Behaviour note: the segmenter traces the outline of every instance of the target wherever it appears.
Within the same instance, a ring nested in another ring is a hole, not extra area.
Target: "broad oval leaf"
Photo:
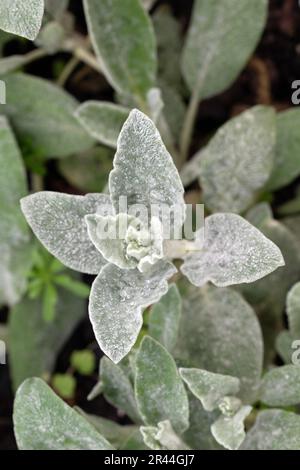
[[[52,372],[58,354],[63,346],[85,314],[85,300],[76,297],[71,293],[64,289],[59,289],[58,294],[58,301],[56,307],[56,315],[52,322],[45,322],[42,313],[42,303],[41,299],[31,300],[26,297],[12,309],[9,319],[9,335],[11,339],[10,346],[10,369],[14,391],[26,378],[33,377],[43,377]],[[75,279],[80,277],[75,273]]]
[[[299,450],[300,446],[300,416],[290,412],[275,409],[273,410],[266,410],[259,413],[255,424],[247,434],[247,436],[240,450]]]
[[[179,175],[171,157],[166,148],[154,124],[146,115],[135,109],[130,114],[122,129],[118,141],[117,150],[114,161],[114,168],[110,175],[109,183],[112,202],[117,214],[119,210],[120,197],[127,197],[127,202],[129,206],[137,204],[142,205],[151,212],[151,206],[162,207],[169,209],[174,208],[174,217],[176,227],[181,226],[185,217],[184,190]],[[166,214],[166,226],[171,224],[169,214]]]
[[[160,421],[169,420],[175,432],[180,434],[188,428],[189,416],[188,398],[174,360],[167,350],[155,340],[146,335],[142,341],[141,345],[136,358],[136,368],[135,389],[138,408],[145,423],[149,425],[157,425]]]
[[[161,298],[159,302],[152,307],[149,318],[148,327],[148,334],[158,341],[170,352],[172,351],[176,344],[177,340],[181,316],[182,306],[181,297],[176,284],[172,284],[169,288],[168,292]]]
[[[156,48],[154,32],[150,19],[139,0],[95,0],[84,0],[85,14],[92,43],[107,79],[118,92],[144,99],[148,90],[154,86],[156,71]]]
[[[200,91],[201,98],[208,98],[222,92],[232,84],[247,63],[259,40],[266,21],[268,0],[195,0],[191,23],[183,53],[182,62],[182,71],[185,79],[191,91],[198,87]]]
[[[174,355],[182,360],[186,365],[220,374],[224,374],[239,378],[241,383],[241,388],[238,396],[246,403],[250,403],[256,398],[262,372],[263,354],[263,344],[260,326],[253,310],[240,294],[231,289],[220,289],[209,285],[201,289],[192,288],[183,304],[183,311],[178,344]]]
[[[60,399],[50,388],[47,384],[40,379],[34,378],[25,380],[17,392],[14,405],[14,429],[19,450],[113,450],[113,448],[104,437],[99,434],[93,426],[79,414]]]
[[[87,227],[84,218],[88,214],[98,213],[104,215],[112,214],[112,209],[109,196],[102,194],[89,194],[85,196],[77,196],[66,194],[47,191],[42,191],[26,197],[21,200],[21,204],[22,210],[30,226],[37,237],[50,253],[71,269],[90,274],[98,274],[100,270],[106,263],[99,251],[95,248],[88,235]]]
[[[182,378],[194,395],[201,401],[203,408],[207,411],[212,411],[217,408],[221,399],[228,395],[235,395],[239,392],[240,386],[240,382],[237,378],[226,375],[218,374],[194,368],[180,368],[179,371]]]
[[[128,117],[130,110],[122,106],[107,102],[93,101],[89,101],[82,104],[75,112],[75,116],[90,135],[98,141],[111,147],[116,148],[117,146],[117,140],[123,125]]]
[[[288,293],[287,298],[287,312],[289,327],[291,334],[294,338],[300,338],[300,283],[296,283]]]
[[[227,416],[221,416],[216,422],[211,425],[211,431],[216,440],[222,445],[226,448],[230,450],[237,450],[240,446],[244,440],[246,435],[244,427],[244,420],[250,413],[253,407],[249,406],[244,406],[239,409],[235,415],[231,417]]]
[[[204,203],[214,212],[233,212],[240,213],[247,209],[253,202],[259,190],[261,190],[269,178],[273,167],[274,150],[276,135],[276,120],[273,108],[264,106],[256,106],[232,119],[219,129],[204,151],[199,163],[200,181],[203,192]]]
[[[19,301],[26,288],[26,276],[32,262],[32,249],[28,227],[19,206],[19,199],[27,194],[26,176],[21,155],[15,138],[5,118],[0,116],[0,165],[1,169],[0,174],[0,250],[1,254],[0,269],[0,305],[14,305]]]
[[[201,286],[210,281],[220,287],[243,283],[250,283],[265,276],[284,264],[282,255],[278,247],[271,241],[265,237],[262,233],[243,218],[235,214],[220,214],[211,215],[205,220],[204,237],[204,242],[202,247],[196,252],[186,255],[181,271],[187,276],[191,283],[197,286]]]
[[[277,119],[277,140],[275,152],[274,168],[267,186],[269,190],[273,191],[287,185],[299,176],[300,158],[300,139],[298,130],[300,125],[300,113],[299,109],[291,109],[286,111],[279,113]]]
[[[168,288],[167,279],[171,277],[176,271],[175,267],[166,261],[159,261],[153,266],[152,270],[144,274],[136,269],[126,271],[126,277],[123,270],[114,265],[110,264],[104,267],[93,283],[90,295],[89,312],[90,318],[96,338],[100,347],[111,360],[116,363],[120,361],[132,348],[136,340],[143,323],[142,316],[142,309],[158,301],[162,295],[166,293]]]
[[[277,367],[267,372],[263,379],[261,387],[260,398],[262,402],[269,406],[276,407],[295,405],[300,404],[300,367],[295,365],[290,364],[281,367]]]
[[[78,102],[70,95],[60,88],[43,79],[20,73],[4,76],[7,92],[7,104],[1,107],[1,112],[7,115],[10,119],[17,136],[27,141],[36,148],[43,153],[45,157],[59,158],[88,149],[93,145],[94,141],[85,131],[73,115],[78,106]]]
[[[138,411],[135,397],[133,387],[128,377],[122,368],[122,366],[114,364],[110,359],[103,357],[100,363],[100,378],[103,393],[108,402],[124,412],[131,418],[133,422],[140,423],[141,419]]]
[[[21,36],[31,40],[35,39],[40,29],[44,12],[44,0],[1,0],[0,9],[0,28],[7,32]]]

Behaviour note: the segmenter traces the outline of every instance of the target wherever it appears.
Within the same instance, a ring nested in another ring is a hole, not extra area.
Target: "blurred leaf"
[[[122,93],[134,96],[143,101],[148,90],[154,86],[156,71],[156,52],[155,37],[151,21],[139,0],[101,0],[84,0],[85,14],[92,43],[100,62],[103,66],[103,70],[108,80],[116,90]]]
[[[240,213],[247,209],[253,202],[259,190],[261,190],[269,178],[273,167],[274,150],[276,135],[276,125],[275,112],[271,107],[261,106],[256,106],[229,121],[218,130],[205,149],[199,163],[200,180],[205,204],[212,212],[233,212]]]
[[[7,32],[9,32],[26,38],[31,40],[35,39],[40,29],[44,12],[44,0],[1,0],[0,11],[0,28]]]
[[[175,284],[171,284],[167,293],[161,298],[159,302],[154,305],[151,310],[149,320],[149,335],[159,341],[170,353],[175,345],[177,340],[182,308],[181,299],[177,286]]]
[[[31,264],[32,248],[29,231],[25,220],[21,212],[19,204],[20,198],[26,195],[27,191],[26,176],[21,155],[14,136],[5,118],[0,116],[0,164],[1,168],[0,177],[0,249],[1,253],[0,268],[0,305],[13,305],[19,301],[26,288],[26,277],[29,271]]]
[[[62,49],[66,37],[66,33],[63,27],[59,22],[55,21],[50,21],[44,25],[40,32],[35,41],[36,45],[42,48],[49,54],[54,54],[58,52]]]
[[[300,110],[295,108],[279,113],[277,119],[277,142],[275,156],[274,168],[268,184],[268,189],[273,191],[287,185],[299,176],[300,172],[300,139],[299,135],[300,117]]]
[[[248,433],[246,438],[240,450],[299,450],[300,446],[300,416],[290,412],[279,410],[267,410],[259,413],[255,424]]]
[[[147,336],[143,338],[136,360],[136,368],[135,391],[139,410],[144,421],[148,425],[157,425],[160,421],[169,420],[176,433],[182,433],[187,429],[189,420],[188,400],[185,390],[174,361],[172,357],[164,347],[150,337]]]
[[[84,192],[102,192],[108,180],[108,175],[112,168],[113,152],[110,148],[100,147],[95,147],[83,153],[76,154],[66,158],[59,160],[59,171],[67,181],[70,184]]]
[[[55,286],[50,283],[48,283],[45,288],[44,293],[43,291],[42,306],[42,316],[45,322],[49,323],[53,322],[55,317],[56,311],[56,307],[58,299],[58,294],[56,289]]]
[[[67,399],[73,399],[75,395],[76,383],[76,381],[72,375],[66,374],[55,374],[52,378],[52,383],[53,387],[55,390],[62,398]]]
[[[192,18],[183,52],[182,63],[182,71],[185,79],[191,91],[199,89],[199,94],[202,99],[208,98],[220,93],[229,87],[235,80],[247,63],[259,40],[266,21],[268,0],[222,0],[195,0]]]
[[[267,372],[263,378],[260,395],[260,400],[267,405],[273,407],[283,407],[292,405],[296,405],[300,403],[300,367],[292,364],[274,368]]]
[[[86,375],[88,376],[92,374],[95,368],[96,363],[96,359],[94,353],[90,350],[86,349],[86,350],[77,351],[73,351],[71,356],[70,363],[73,368],[79,373],[82,375]]]
[[[293,340],[289,331],[287,330],[282,330],[276,339],[276,350],[279,355],[285,364],[290,364],[293,352],[292,344]]]
[[[58,275],[54,277],[54,282],[58,285],[73,293],[75,295],[84,299],[88,298],[89,297],[90,289],[88,285],[82,282],[74,280],[70,276],[64,275]]]
[[[288,293],[287,298],[287,312],[289,327],[292,337],[296,339],[300,337],[300,283],[296,283]]]
[[[241,389],[238,395],[245,403],[251,403],[256,397],[262,371],[263,353],[263,344],[260,326],[253,310],[247,302],[238,293],[231,289],[222,289],[207,285],[201,289],[191,288],[187,298],[183,301],[183,313],[179,331],[179,340],[175,355],[189,367],[194,367],[220,374],[224,374],[239,378],[241,383]]]
[[[17,391],[14,407],[14,429],[19,450],[113,450],[112,446],[107,442],[105,438],[98,433],[94,427],[74,410],[66,404],[40,379],[34,378],[25,381]]]
[[[58,19],[59,19],[66,9],[68,8],[69,0],[45,0],[45,6],[46,12],[50,14],[53,18]]]
[[[42,377],[52,372],[57,356],[65,342],[70,336],[85,314],[85,302],[63,289],[58,291],[58,299],[55,317],[53,323],[45,323],[42,314],[42,299],[31,300],[26,297],[12,309],[9,319],[9,334],[11,339],[10,358],[10,363],[13,386],[15,390],[26,377],[38,376]]]
[[[79,122],[92,137],[98,141],[113,148],[117,148],[117,140],[123,125],[128,117],[130,110],[124,107],[107,102],[95,101],[88,101],[84,103],[76,110],[75,115]]]
[[[93,145],[93,141],[83,129],[73,115],[78,106],[77,102],[73,97],[63,90],[57,87],[47,80],[24,74],[19,73],[10,75],[4,77],[7,89],[7,104],[1,107],[1,112],[7,115],[10,119],[18,137],[32,139],[32,145],[37,148],[41,148],[46,156],[56,158],[64,157],[87,149]]]

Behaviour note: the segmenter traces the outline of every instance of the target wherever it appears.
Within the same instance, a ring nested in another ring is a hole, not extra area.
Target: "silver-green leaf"
[[[14,405],[14,429],[17,443],[20,450],[113,450],[113,448],[103,436],[100,435],[92,425],[74,410],[61,400],[50,388],[47,384],[40,379],[34,378],[25,380],[17,392]]]
[[[226,375],[218,374],[195,368],[181,368],[179,371],[182,378],[192,392],[201,402],[205,411],[212,411],[217,408],[221,399],[227,395],[234,395],[239,392],[240,382],[237,378]]]
[[[265,276],[284,264],[284,260],[279,249],[273,242],[268,239],[256,228],[244,219],[236,214],[222,213],[210,216],[205,220],[204,237],[204,241],[203,246],[199,246],[198,252],[192,252],[186,256],[183,264],[181,270],[195,286],[201,286],[210,281],[217,286],[222,287],[243,283],[250,283]]]
[[[50,253],[71,269],[90,274],[98,274],[100,270],[106,263],[100,252],[96,249],[89,237],[85,220],[85,215],[96,213],[107,215],[112,212],[109,196],[101,194],[89,194],[85,196],[77,196],[66,194],[47,191],[42,191],[26,197],[21,200],[21,206],[28,223],[37,237]]]
[[[143,100],[148,90],[154,86],[156,71],[156,48],[154,32],[150,19],[139,0],[95,0],[84,0],[85,14],[92,43],[107,79],[118,92],[134,96],[139,100]]]
[[[210,97],[222,92],[232,84],[245,66],[256,46],[263,30],[266,21],[268,0],[195,0],[191,23],[183,53],[182,62],[182,72],[189,87],[192,92],[197,88],[202,99]]]
[[[0,9],[0,28],[7,32],[21,36],[31,40],[35,39],[40,29],[44,12],[44,0],[1,0]]]
[[[237,450],[240,446],[244,440],[246,435],[244,428],[244,420],[250,413],[253,407],[249,406],[244,406],[239,409],[235,415],[231,417],[222,415],[211,427],[211,431],[216,440],[222,445],[226,448],[230,450]]]
[[[140,429],[142,434],[144,438],[145,443],[150,449],[157,450],[188,450],[189,448],[182,440],[174,431],[171,424],[169,420],[164,420],[166,421],[159,422],[157,426],[142,426]]]
[[[287,312],[289,327],[292,337],[296,338],[300,338],[300,283],[296,283],[288,293],[286,302]]]
[[[126,271],[126,277],[123,270],[114,265],[110,264],[104,267],[94,282],[91,290],[89,308],[89,313],[96,338],[100,347],[107,356],[115,363],[119,362],[132,348],[137,338],[139,332],[142,326],[142,309],[158,301],[162,295],[166,293],[168,288],[167,279],[171,277],[176,271],[175,267],[166,261],[160,261],[155,264],[151,270],[144,274],[136,269]]]
[[[146,335],[142,341],[136,360],[136,370],[135,389],[138,406],[141,416],[146,424],[156,426],[160,421],[169,420],[175,432],[180,434],[187,429],[189,417],[188,398],[174,360],[167,350],[155,340]]]
[[[274,150],[276,137],[276,125],[275,112],[273,108],[264,106],[256,106],[229,121],[219,129],[204,151],[199,163],[200,181],[203,192],[204,202],[212,212],[233,212],[240,213],[247,209],[253,202],[259,190],[261,190],[269,178],[273,167]]]
[[[274,368],[267,372],[264,377],[262,382],[260,396],[261,401],[267,405],[273,407],[282,407],[300,404],[300,366],[290,364],[283,366]]]
[[[75,112],[75,116],[90,135],[98,141],[111,147],[116,148],[119,134],[124,123],[128,117],[130,110],[122,106],[107,102],[95,101],[89,101],[82,104]]]

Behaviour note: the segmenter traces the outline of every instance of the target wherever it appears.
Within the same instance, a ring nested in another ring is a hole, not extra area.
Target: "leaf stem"
[[[63,69],[58,79],[57,80],[57,85],[64,87],[64,86],[72,73],[80,62],[80,59],[76,57],[73,56],[67,63]]]
[[[31,184],[33,192],[38,192],[43,191],[44,187],[43,177],[40,175],[36,173],[32,172],[31,175]]]

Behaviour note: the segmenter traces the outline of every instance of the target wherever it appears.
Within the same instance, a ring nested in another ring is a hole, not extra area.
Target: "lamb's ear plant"
[[[92,286],[89,305],[89,312],[96,338],[102,350],[115,362],[119,362],[133,347],[143,323],[142,316],[143,309],[156,302],[167,292],[167,282],[177,271],[172,261],[178,258],[184,258],[181,270],[195,286],[201,286],[210,281],[222,287],[240,283],[252,282],[268,274],[284,264],[280,250],[258,230],[238,215],[224,213],[209,216],[205,222],[205,233],[203,238],[203,229],[196,233],[194,241],[163,239],[167,222],[162,207],[174,208],[173,234],[183,225],[185,216],[184,190],[177,171],[170,155],[166,149],[153,122],[138,110],[132,110],[119,135],[113,170],[109,178],[110,195],[93,194],[82,197],[48,192],[36,193],[21,200],[21,204],[24,215],[37,237],[52,254],[69,267],[86,273],[98,275]],[[159,206],[162,216],[152,216],[149,225],[143,214],[139,218],[130,214],[130,208],[136,205],[143,205],[149,212],[152,206]],[[122,196],[128,200],[128,214],[121,208]],[[124,234],[119,236],[121,228]]]

